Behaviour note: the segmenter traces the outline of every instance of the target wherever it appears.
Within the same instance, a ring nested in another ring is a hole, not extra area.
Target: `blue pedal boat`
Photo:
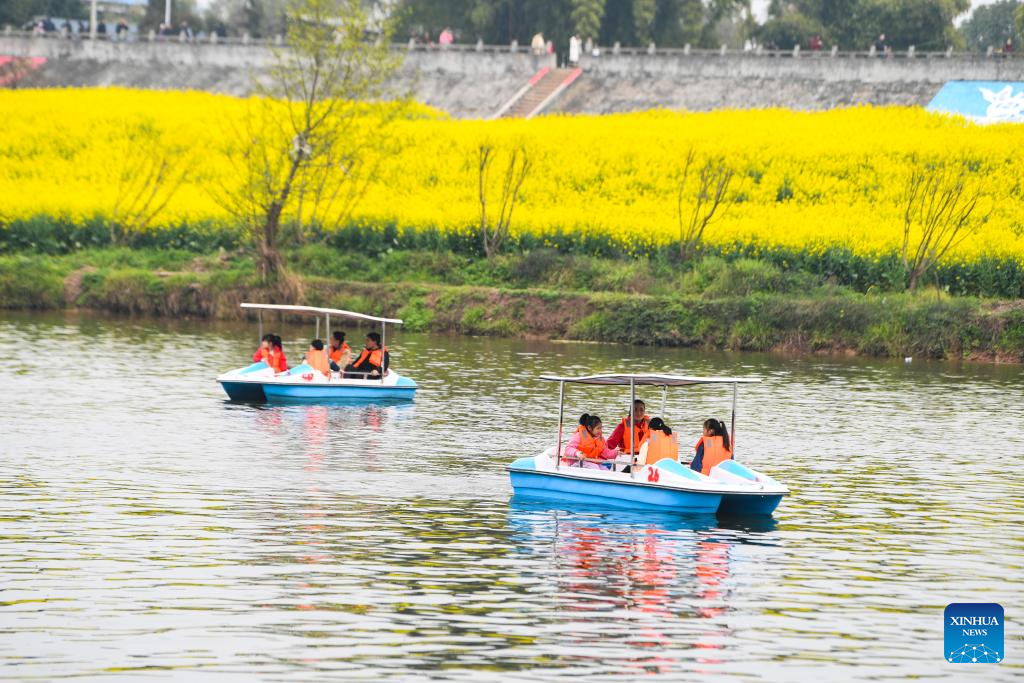
[[[326,377],[304,362],[284,372],[275,374],[265,362],[259,362],[221,374],[217,379],[231,400],[247,402],[314,403],[377,401],[405,401],[414,399],[417,385],[412,379],[403,376],[389,368],[382,377],[344,377],[338,372]],[[325,338],[329,339],[331,334],[331,317],[381,324],[382,346],[386,346],[386,325],[402,324],[402,320],[374,316],[338,309],[291,305],[241,303],[242,308],[256,310],[259,318],[259,338],[263,336],[262,312],[267,310],[299,315],[312,315],[316,317],[316,337],[319,337],[321,315],[325,318]]]
[[[630,386],[630,406],[635,398],[637,386],[661,387],[663,391],[662,410],[664,415],[667,388],[714,384],[730,384],[733,388],[732,429],[734,434],[737,385],[761,381],[753,378],[711,378],[656,374],[607,374],[578,377],[541,376],[542,380],[559,382],[559,420],[557,444],[536,456],[517,459],[507,467],[515,495],[577,503],[586,503],[613,508],[635,508],[687,513],[716,513],[722,516],[770,516],[789,490],[777,481],[734,460],[728,460],[711,469],[709,476],[690,469],[688,463],[666,458],[652,464],[636,464],[646,462],[646,451],[642,448],[638,455],[617,463],[614,469],[592,469],[563,464],[558,456],[563,445],[565,385]],[[628,464],[630,472],[621,471]]]

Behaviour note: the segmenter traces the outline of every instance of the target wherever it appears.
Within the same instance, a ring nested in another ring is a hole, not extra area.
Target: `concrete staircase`
[[[537,72],[523,88],[500,109],[492,118],[522,118],[529,119],[539,114],[578,78],[583,71],[578,68],[558,68],[550,69],[546,67]]]

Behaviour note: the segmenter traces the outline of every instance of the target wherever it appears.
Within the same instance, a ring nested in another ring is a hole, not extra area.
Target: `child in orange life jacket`
[[[342,331],[335,331],[331,340],[329,356],[330,358],[330,369],[334,371],[339,371],[351,362],[351,350],[349,346],[345,341],[345,333]]]
[[[272,352],[270,357],[269,364],[274,368],[276,373],[284,372],[288,370],[288,364],[282,346],[282,338],[277,335],[272,335]]]
[[[259,346],[253,355],[253,363],[266,362],[268,359],[272,349],[273,339],[274,335],[269,333],[262,336],[260,347]]]
[[[315,370],[326,376],[330,375],[329,355],[325,352],[323,341],[319,339],[314,339],[311,343],[310,347],[305,356],[305,362]]]
[[[280,337],[274,334],[268,333],[262,337],[261,345],[256,351],[253,356],[253,362],[256,363],[261,361],[265,362],[273,369],[275,373],[280,373],[288,369],[287,361],[282,348],[282,341]]]
[[[659,417],[655,417],[649,422],[650,436],[641,447],[641,463],[652,464],[666,458],[677,461],[679,457],[677,436],[673,435],[672,429]]]
[[[691,469],[706,475],[710,475],[710,470],[721,462],[732,458],[731,445],[728,432],[724,422],[709,417],[703,424],[703,434],[695,447],[695,456],[690,465]]]
[[[567,444],[563,449],[561,464],[566,465],[574,465],[592,469],[607,469],[611,465],[575,459],[580,458],[611,460],[617,457],[617,451],[609,448],[603,436],[602,423],[599,417],[587,414],[583,414],[580,419],[578,428]]]

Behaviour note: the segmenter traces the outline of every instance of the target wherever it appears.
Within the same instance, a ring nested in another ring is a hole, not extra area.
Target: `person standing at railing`
[[[568,61],[571,66],[575,66],[579,63],[582,47],[582,42],[578,34],[574,34],[570,39],[569,44],[569,54]]]
[[[887,48],[886,37],[885,33],[881,33],[874,43],[874,49],[877,56],[882,57],[886,56]]]
[[[544,55],[546,47],[545,39],[541,31],[534,34],[531,40],[531,48],[533,55],[539,57]]]
[[[453,43],[453,34],[449,28],[445,27],[441,32],[438,39],[438,43],[442,49],[446,48]]]

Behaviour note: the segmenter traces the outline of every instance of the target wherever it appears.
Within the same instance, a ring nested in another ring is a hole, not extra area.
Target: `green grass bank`
[[[78,251],[124,247],[140,250],[188,251],[200,256],[224,249],[230,252],[246,249],[251,242],[236,226],[201,222],[128,232],[99,216],[79,221],[42,215],[6,221],[0,216],[0,253],[34,253],[64,256]],[[301,230],[291,223],[283,226],[282,243],[294,249],[309,244],[321,245],[320,253],[302,256],[306,261],[339,262],[337,252],[383,259],[393,252],[426,252],[449,255],[452,262],[468,265],[470,272],[465,279],[453,273],[455,280],[471,280],[492,267],[476,265],[483,259],[479,230],[443,232],[427,227],[415,230],[401,230],[395,225],[350,224],[328,230],[306,225]],[[902,290],[907,276],[898,252],[862,256],[840,245],[821,249],[798,249],[747,242],[723,243],[712,240],[702,244],[703,255],[733,261],[756,259],[786,273],[803,273],[820,282],[826,282],[864,293]],[[594,263],[617,272],[629,268],[622,263],[637,262],[641,270],[649,271],[653,265],[662,279],[667,265],[670,272],[677,270],[678,243],[658,246],[618,242],[604,235],[581,232],[557,232],[540,235],[512,235],[504,247],[507,253],[521,255],[525,270],[560,268],[559,254],[576,270]],[[1024,261],[988,257],[964,263],[953,259],[941,263],[924,278],[924,282],[954,296],[971,296],[1012,300],[1024,297]],[[372,269],[365,264],[350,263],[361,273]]]
[[[543,248],[489,259],[445,250],[396,250],[370,255],[309,243],[286,252],[288,263],[304,302],[404,318],[407,329],[477,335],[526,336],[638,344],[803,353],[832,353],[1024,362],[1024,301],[954,296],[936,288],[910,293],[869,289],[866,293],[806,271],[785,270],[767,260],[707,258],[685,267],[652,257],[621,259],[574,255]],[[54,254],[24,251],[0,255],[0,307],[15,309],[87,308],[134,314],[238,319],[242,300],[283,301],[280,289],[260,286],[251,257],[239,249],[199,255],[189,249],[101,247]]]

